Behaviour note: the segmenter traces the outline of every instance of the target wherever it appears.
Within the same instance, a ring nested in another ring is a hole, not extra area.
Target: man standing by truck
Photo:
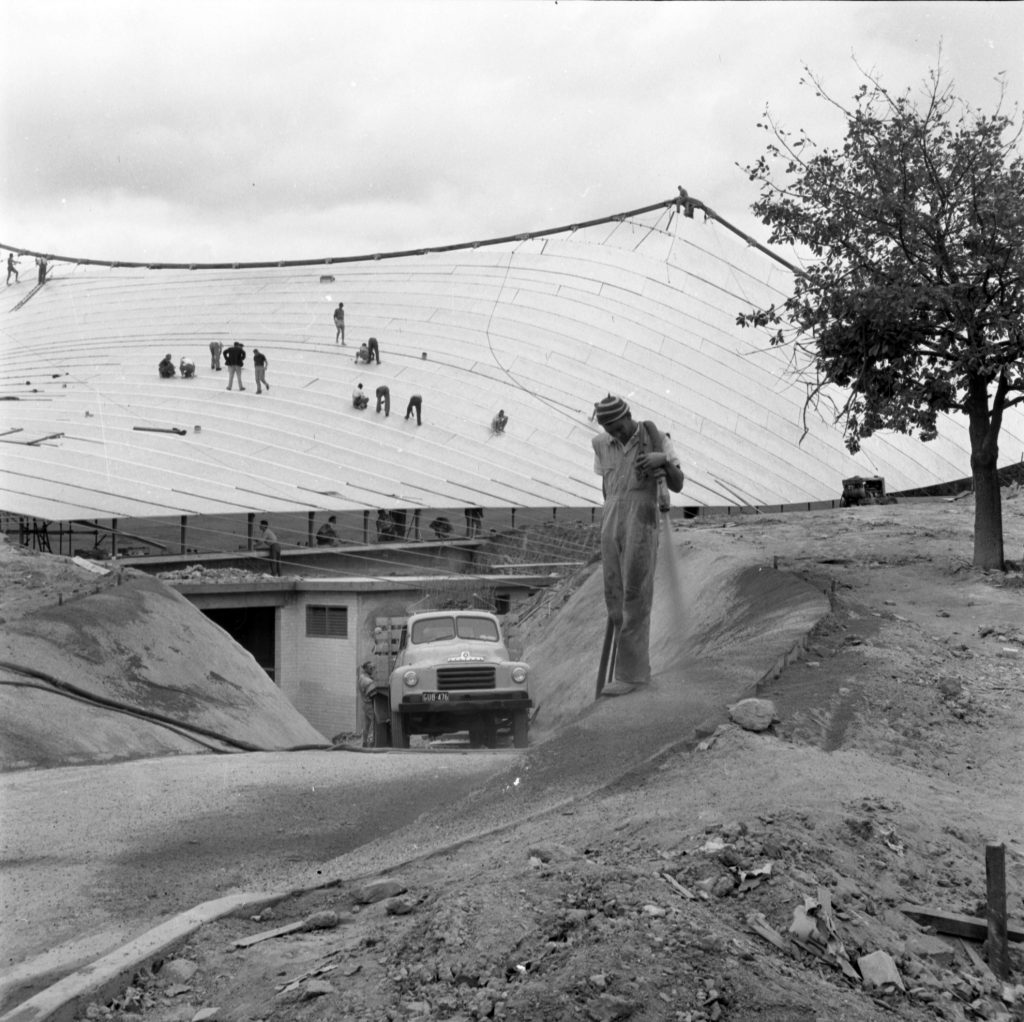
[[[604,687],[601,694],[609,697],[625,695],[651,682],[649,635],[658,539],[659,479],[662,475],[672,492],[682,491],[684,477],[670,439],[650,422],[635,423],[625,400],[610,394],[595,405],[595,418],[605,432],[592,438],[595,471],[601,476],[605,501],[600,532],[605,596],[609,625],[617,631],[618,644],[614,681]]]
[[[372,747],[374,743],[374,720],[373,693],[377,687],[377,683],[374,677],[375,671],[375,664],[373,660],[367,660],[362,664],[358,678],[358,685],[361,707],[362,739],[362,747]]]

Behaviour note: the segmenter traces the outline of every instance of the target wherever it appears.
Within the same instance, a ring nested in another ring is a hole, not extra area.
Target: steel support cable
[[[0,668],[44,682],[58,691],[85,702],[175,729],[180,728],[235,747],[238,751],[255,752],[278,751],[301,751],[332,748],[330,743],[302,745],[278,749],[266,749],[200,726],[186,723],[158,713],[142,710],[119,701],[94,694],[46,673],[11,662],[0,660]]]
[[[25,256],[42,256],[51,261],[122,268],[205,270],[210,269],[253,269],[315,266],[374,261],[465,250],[529,240],[619,221],[675,205],[677,199],[673,198],[628,211],[567,225],[482,240],[383,253],[375,253],[352,256],[337,256],[289,260],[276,260],[252,262],[194,263],[167,263],[93,259],[42,253],[0,241],[0,247]]]
[[[266,261],[246,263],[162,263],[98,260],[51,255],[0,243],[0,247],[6,247],[25,256],[44,255],[48,260],[70,262],[79,265],[97,265],[115,268],[184,269],[244,269],[331,265],[335,263],[353,263],[464,250],[536,239],[606,224],[615,224],[612,233],[624,222],[635,217],[658,210],[662,211],[644,238],[657,229],[661,216],[668,212],[665,234],[685,208],[687,213],[700,208],[706,217],[717,221],[746,243],[779,263],[795,274],[802,273],[798,268],[732,224],[700,200],[693,197],[680,187],[678,196],[629,211],[564,226],[470,242],[385,253],[312,259]],[[519,389],[567,417],[572,417],[567,411],[558,408],[522,383],[498,359],[490,332],[491,322],[510,272],[514,249],[506,265],[504,277],[488,319],[486,334],[492,358],[496,366]]]

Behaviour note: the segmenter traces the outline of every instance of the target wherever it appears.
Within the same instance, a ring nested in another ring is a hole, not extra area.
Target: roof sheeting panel
[[[47,519],[413,507],[592,506],[602,502],[589,444],[593,403],[610,391],[627,397],[637,418],[651,418],[672,434],[689,480],[680,504],[785,503],[836,498],[846,475],[882,474],[891,490],[922,486],[969,475],[969,443],[963,419],[944,419],[939,440],[927,445],[906,437],[874,437],[856,459],[846,452],[839,431],[817,414],[803,422],[804,387],[793,374],[788,352],[769,347],[766,334],[736,327],[738,312],[785,298],[790,284],[788,270],[714,223],[677,218],[669,231],[648,221],[604,224],[557,236],[423,255],[297,267],[192,270],[83,267],[53,261],[51,281],[17,311],[31,283],[7,288],[8,309],[0,318],[0,474],[0,508]],[[225,392],[227,373],[209,369],[209,340],[247,344],[246,393]],[[155,365],[166,351],[195,358],[198,378],[160,380]],[[1024,412],[1007,415],[1003,447],[1014,461],[1024,449]],[[254,346],[269,356],[270,392],[256,396],[250,362]],[[355,345],[373,334],[382,344],[382,365],[355,365]],[[345,302],[348,346],[335,345],[331,313],[339,300]],[[374,390],[383,383],[391,390],[391,415],[374,412]],[[404,417],[412,393],[423,398],[423,425]],[[510,416],[505,434],[492,436],[488,424],[499,407]],[[349,394],[362,381],[372,404],[356,412]]]

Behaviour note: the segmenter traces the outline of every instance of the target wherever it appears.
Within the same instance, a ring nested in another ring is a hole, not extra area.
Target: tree
[[[1005,410],[1024,401],[1024,162],[1016,148],[1021,131],[999,102],[991,115],[966,107],[937,69],[929,74],[922,101],[888,92],[876,77],[866,73],[849,109],[831,98],[810,71],[802,81],[846,117],[846,138],[840,150],[817,146],[803,131],[790,135],[767,115],[761,127],[772,136],[764,154],[744,171],[762,187],[752,210],[771,228],[770,242],[789,244],[810,254],[805,267],[796,275],[792,295],[781,305],[741,314],[737,321],[743,326],[778,327],[771,344],[794,343],[811,378],[807,406],[818,406],[830,384],[844,388],[846,399],[835,411],[851,453],[876,430],[889,429],[934,440],[939,413],[964,412],[968,420],[975,499],[974,566],[1004,568],[997,444]]]

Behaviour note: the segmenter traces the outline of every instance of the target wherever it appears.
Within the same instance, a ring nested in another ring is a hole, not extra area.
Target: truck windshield
[[[442,618],[431,618],[413,623],[411,641],[415,644],[435,642],[455,637],[455,630],[454,619],[447,617]]]
[[[477,640],[498,641],[499,637],[497,626],[493,621],[487,618],[465,617],[460,617],[457,622],[458,628],[458,634],[460,638]]]
[[[438,617],[418,621],[413,624],[411,638],[412,643],[417,644],[431,643],[455,638],[456,634],[461,639],[499,642],[500,636],[496,623],[488,618],[480,617]]]

